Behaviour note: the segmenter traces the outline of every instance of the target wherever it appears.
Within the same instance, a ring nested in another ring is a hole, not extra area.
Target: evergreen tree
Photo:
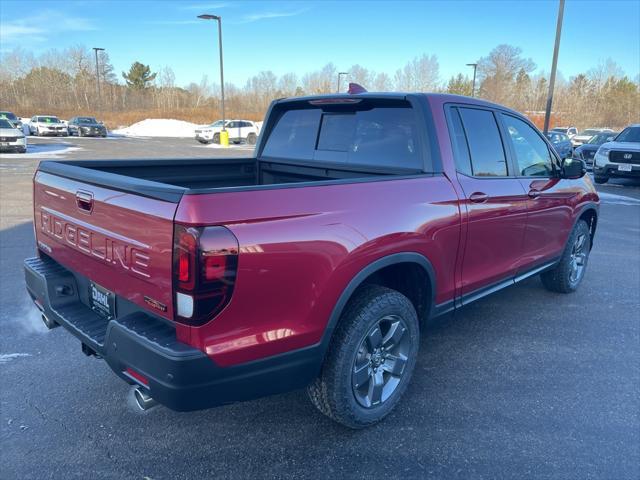
[[[447,93],[469,96],[473,95],[472,94],[472,81],[466,76],[460,73],[456,76],[452,76],[449,81],[447,87]]]
[[[125,80],[128,87],[138,90],[142,90],[148,88],[150,83],[154,81],[158,73],[151,73],[150,67],[139,62],[134,62],[131,67],[128,73],[122,72],[122,75]]]

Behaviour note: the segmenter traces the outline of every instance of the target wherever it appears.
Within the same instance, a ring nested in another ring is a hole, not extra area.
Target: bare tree
[[[523,58],[521,49],[510,45],[502,44],[494,48],[487,57],[482,57],[478,62],[478,78],[480,82],[480,96],[496,102],[506,104],[511,102],[515,80],[519,72],[528,74],[535,69],[535,64],[531,59]]]
[[[335,91],[337,76],[337,71],[335,66],[333,63],[329,63],[319,70],[314,72],[308,73],[303,77],[302,82],[303,89],[306,94],[317,94],[330,93]]]
[[[436,56],[425,54],[410,61],[401,69],[397,70],[395,77],[395,86],[396,90],[405,91],[426,92],[439,90],[439,64]]]

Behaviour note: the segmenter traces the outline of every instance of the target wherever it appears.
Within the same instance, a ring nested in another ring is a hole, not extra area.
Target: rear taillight
[[[235,284],[238,261],[238,242],[235,236],[225,227],[188,227],[176,224],[174,232],[174,284],[176,321],[193,326],[200,326],[213,318],[229,303]]]

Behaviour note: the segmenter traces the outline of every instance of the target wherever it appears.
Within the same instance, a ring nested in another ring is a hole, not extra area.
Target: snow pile
[[[194,131],[199,125],[185,121],[170,119],[146,119],[130,126],[112,131],[113,134],[136,137],[180,137],[178,138],[195,137]]]

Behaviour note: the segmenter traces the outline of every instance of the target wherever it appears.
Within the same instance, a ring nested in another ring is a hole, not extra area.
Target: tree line
[[[95,114],[101,116],[112,127],[154,116],[170,116],[200,123],[213,120],[220,115],[219,86],[206,77],[182,87],[177,85],[173,71],[168,66],[153,72],[149,66],[135,61],[128,71],[117,75],[106,51],[99,52],[97,77],[94,53],[86,47],[75,46],[62,50],[51,50],[39,56],[22,49],[3,53],[0,59],[0,106],[23,116],[39,113],[56,114],[65,117],[80,114]],[[466,95],[472,94],[471,70],[443,80],[437,56],[424,54],[409,61],[393,73],[379,72],[357,64],[345,70],[348,74],[339,87],[338,68],[332,62],[315,71],[299,76],[292,72],[279,76],[270,71],[263,71],[248,79],[243,87],[225,83],[225,100],[229,116],[261,120],[270,102],[275,98],[345,91],[348,82],[358,82],[370,91],[445,92]],[[602,126],[618,128],[640,120],[640,76],[631,79],[610,59],[568,79],[557,78],[553,109],[556,121],[581,127]],[[537,70],[534,61],[523,56],[520,48],[509,45],[499,45],[477,61],[476,96],[534,115],[545,108],[548,86],[548,75]]]

